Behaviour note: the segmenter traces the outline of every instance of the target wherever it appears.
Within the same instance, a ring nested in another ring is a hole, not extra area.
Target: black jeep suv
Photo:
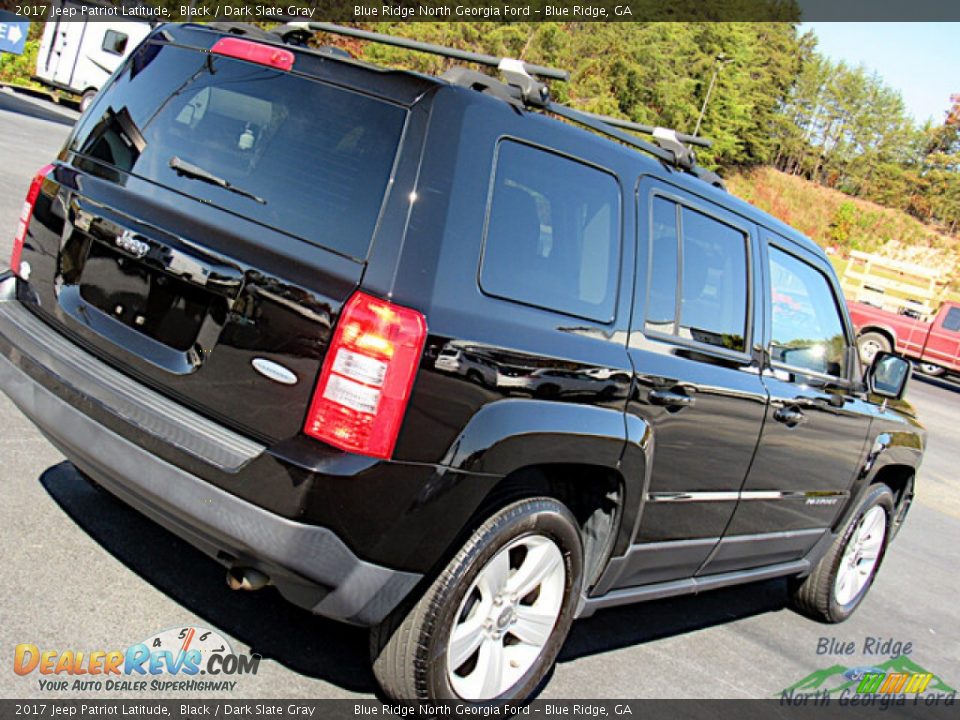
[[[910,369],[901,358],[884,353],[862,374],[843,300],[831,265],[811,240],[723,191],[719,179],[695,165],[688,138],[659,128],[643,141],[623,124],[553,104],[541,79],[558,73],[509,59],[498,62],[507,82],[459,67],[437,78],[371,66],[333,49],[303,47],[303,27],[277,32],[171,25],[158,27],[131,56],[81,117],[58,158],[33,179],[16,233],[11,272],[0,279],[0,386],[81,472],[226,566],[232,586],[256,589],[270,582],[290,601],[330,618],[370,627],[374,670],[389,697],[499,702],[532,694],[551,668],[573,620],[605,607],[781,576],[790,579],[798,609],[826,622],[842,621],[860,604],[911,502],[925,434],[902,399]]]

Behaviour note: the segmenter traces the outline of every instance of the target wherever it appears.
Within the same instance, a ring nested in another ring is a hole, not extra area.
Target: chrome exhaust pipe
[[[226,581],[231,590],[257,591],[271,583],[270,578],[256,569],[240,567],[231,567],[227,572]]]

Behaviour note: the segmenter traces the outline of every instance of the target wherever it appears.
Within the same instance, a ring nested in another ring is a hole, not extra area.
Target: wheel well
[[[857,339],[858,339],[867,333],[876,333],[885,337],[889,342],[892,349],[896,349],[896,339],[890,331],[882,327],[868,326],[860,329],[860,330],[857,334]]]
[[[590,587],[598,578],[606,563],[615,537],[622,504],[624,483],[622,475],[614,469],[588,464],[558,464],[531,465],[514,471],[508,475],[487,495],[477,514],[480,523],[507,504],[529,497],[545,496],[554,498],[566,505],[577,520],[584,548],[584,588]]]
[[[905,465],[889,465],[880,469],[870,484],[877,484],[882,483],[888,486],[894,494],[894,502],[898,521],[902,519],[903,511],[907,509],[905,504],[910,502],[913,490],[913,482],[915,474],[915,469]]]

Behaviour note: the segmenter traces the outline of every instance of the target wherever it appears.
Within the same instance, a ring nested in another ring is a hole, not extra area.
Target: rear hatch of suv
[[[422,90],[406,88],[407,100],[358,87],[352,80],[376,74],[347,62],[297,50],[253,43],[188,26],[161,29],[133,54],[79,122],[56,169],[56,199],[45,209],[38,204],[31,233],[29,302],[52,323],[90,351],[151,386],[240,431],[270,443],[299,433],[340,308],[358,285],[396,165],[410,104]]]

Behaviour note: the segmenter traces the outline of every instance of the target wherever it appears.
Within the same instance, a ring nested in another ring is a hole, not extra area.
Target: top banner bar
[[[0,9],[8,10],[22,21],[148,21],[152,22],[229,20],[245,22],[322,21],[347,22],[404,22],[469,21],[511,22],[670,21],[676,22],[767,21],[792,22],[830,21],[855,22],[960,21],[960,2],[955,0],[747,0],[348,0],[74,0],[0,0]]]

